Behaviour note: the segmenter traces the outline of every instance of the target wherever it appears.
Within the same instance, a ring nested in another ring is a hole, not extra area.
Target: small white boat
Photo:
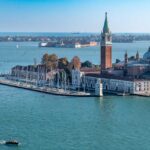
[[[40,45],[38,46],[42,47],[46,47],[48,43],[46,42],[42,42],[38,44]]]
[[[17,43],[16,48],[19,48],[19,45]]]

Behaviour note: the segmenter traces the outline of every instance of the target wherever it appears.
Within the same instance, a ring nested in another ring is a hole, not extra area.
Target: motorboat
[[[19,142],[15,140],[9,140],[5,142],[5,145],[14,145],[18,146],[19,144]]]

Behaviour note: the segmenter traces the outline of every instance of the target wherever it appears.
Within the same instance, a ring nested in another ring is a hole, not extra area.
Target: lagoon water
[[[0,85],[0,140],[15,139],[21,142],[21,146],[17,147],[8,147],[4,145],[0,145],[0,150],[18,149],[21,150],[150,150],[150,145],[150,98],[127,96],[128,97],[107,96],[100,98],[80,98],[66,97],[47,95],[30,91],[23,90]],[[0,44],[0,72],[8,72],[12,66],[19,64],[24,65],[33,63],[35,57],[39,63],[41,57],[45,52],[50,53],[56,53],[60,57],[66,56],[70,59],[75,55],[79,55],[82,61],[86,60],[90,60],[98,64],[99,62],[99,47],[76,49],[69,49],[39,48],[37,47],[38,43],[26,43],[4,42]],[[135,43],[125,43],[113,44],[113,61],[117,58],[122,59],[126,50],[128,50],[129,56],[134,55],[138,49],[141,56],[147,50],[150,45],[150,42],[137,42]],[[18,50],[16,47],[17,43],[19,46]]]

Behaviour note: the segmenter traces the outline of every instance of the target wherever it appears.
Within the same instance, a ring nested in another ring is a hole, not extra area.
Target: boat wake
[[[6,144],[6,141],[4,140],[0,140],[0,145],[2,145]]]

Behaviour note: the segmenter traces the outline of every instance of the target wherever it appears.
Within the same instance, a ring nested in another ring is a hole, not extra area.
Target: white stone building
[[[80,88],[81,84],[81,78],[84,74],[84,72],[79,72],[81,71],[77,69],[73,69],[72,72],[72,88],[75,89]]]
[[[133,83],[135,82],[131,81],[125,80],[116,79],[102,78],[103,88],[103,90],[107,92],[108,91],[116,92],[127,93],[133,93]]]
[[[81,70],[74,69],[73,71],[72,69],[72,87],[73,89],[77,89],[79,88],[83,90],[83,91],[87,91],[98,96],[103,96],[103,90],[102,86],[101,79],[97,77],[88,76],[83,72],[79,71]]]
[[[103,90],[107,92],[126,93],[130,94],[147,96],[150,95],[150,81],[148,80],[128,80],[114,79],[102,78],[103,88]]]
[[[72,70],[72,85],[73,89],[81,88],[82,89],[96,94],[94,95],[102,95],[103,92],[113,93],[120,94],[120,93],[125,94],[148,96],[150,96],[150,80],[138,79],[128,79],[122,78],[124,79],[109,77],[111,78],[99,77],[101,76],[97,74],[97,76],[90,74],[89,75],[83,72],[81,72],[78,70]]]
[[[141,95],[150,96],[150,80],[138,80],[136,81],[135,81],[133,85],[133,90],[134,88],[133,94]]]

